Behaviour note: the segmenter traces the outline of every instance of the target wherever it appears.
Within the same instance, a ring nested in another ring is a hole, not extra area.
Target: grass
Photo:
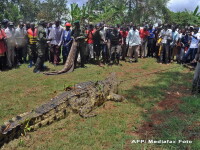
[[[32,69],[28,69],[26,65],[22,65],[19,69],[14,69],[7,72],[1,72],[0,81],[0,124],[16,115],[33,109],[46,102],[59,93],[63,91],[64,87],[75,84],[80,82],[102,80],[111,72],[117,72],[119,80],[129,80],[121,84],[119,88],[120,93],[127,98],[128,102],[120,103],[108,102],[95,111],[99,114],[93,118],[83,119],[75,113],[66,118],[49,126],[40,129],[34,132],[29,133],[29,137],[22,137],[11,142],[3,147],[3,149],[19,149],[50,150],[56,150],[61,149],[68,150],[97,150],[106,149],[110,150],[131,149],[135,150],[144,149],[183,149],[189,147],[193,149],[200,149],[200,143],[195,139],[192,145],[184,144],[130,144],[133,139],[147,139],[148,135],[144,136],[141,134],[135,134],[141,129],[145,122],[151,122],[153,113],[157,113],[167,117],[161,124],[154,126],[156,133],[151,136],[151,139],[187,139],[190,137],[184,131],[189,131],[188,127],[200,120],[199,116],[200,112],[199,107],[199,97],[195,97],[190,95],[186,97],[180,97],[181,102],[177,111],[184,115],[181,117],[170,115],[174,110],[172,109],[152,111],[153,108],[166,98],[166,93],[173,90],[174,87],[184,86],[185,88],[189,89],[191,85],[191,81],[193,73],[176,64],[166,65],[157,64],[154,59],[144,59],[136,64],[131,64],[122,62],[122,66],[115,66],[102,68],[92,65],[87,65],[87,68],[75,70],[73,73],[56,76],[45,76],[42,74],[33,74]],[[59,70],[63,66],[55,67],[49,64],[47,65],[53,70]],[[145,74],[165,69],[165,72],[159,72],[155,74],[145,75]],[[195,126],[193,130],[195,133],[199,131],[199,128]],[[176,68],[168,70],[171,66]],[[146,130],[143,130],[144,134],[147,133]],[[139,78],[133,78],[138,76],[142,76]]]

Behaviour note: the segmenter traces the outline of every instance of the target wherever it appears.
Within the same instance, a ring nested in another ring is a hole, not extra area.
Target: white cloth
[[[49,35],[49,39],[53,39],[52,40],[50,43],[50,44],[55,45],[61,46],[63,39],[63,35],[64,29],[63,28],[59,26],[60,27],[52,27],[52,28]]]
[[[7,39],[14,37],[14,31],[15,33],[14,29],[11,30],[7,27],[5,30],[6,35]]]
[[[199,33],[192,35],[198,38],[197,39],[193,37],[192,36],[190,47],[188,48],[198,48],[198,46],[200,39],[200,34]]]
[[[7,43],[10,43],[15,44],[15,40],[14,36],[15,32],[15,30],[13,27],[11,30],[8,28],[6,28],[5,31],[6,35]]]
[[[139,32],[136,28],[135,32],[133,29],[129,29],[131,30],[129,31],[126,39],[126,44],[128,45],[129,43],[129,46],[134,46],[142,44],[141,43],[141,39],[139,33]]]
[[[19,45],[23,45],[25,42],[25,37],[27,33],[25,29],[24,28],[20,29],[22,28],[18,28],[15,30],[15,34],[16,44]]]
[[[162,43],[165,44],[167,43],[167,40],[171,40],[172,38],[172,30],[171,29],[163,30],[165,29],[161,30],[160,35],[161,38],[162,36]]]

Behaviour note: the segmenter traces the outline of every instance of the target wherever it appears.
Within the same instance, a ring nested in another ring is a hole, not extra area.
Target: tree
[[[67,0],[48,0],[44,1],[44,2],[40,4],[39,9],[40,10],[38,14],[37,13],[37,17],[38,21],[40,19],[45,19],[47,21],[55,21],[55,19],[60,19],[58,20],[67,19],[65,14],[69,13],[68,12],[67,4]]]
[[[37,20],[36,16],[37,18],[37,14],[39,11],[40,0],[18,0],[18,6],[23,17],[24,21],[35,21]]]
[[[22,16],[19,9],[17,4],[16,4],[14,0],[13,1],[5,0],[1,0],[0,3],[0,20],[2,20],[6,18],[7,19],[11,21],[16,22],[20,19],[22,18]]]
[[[198,5],[194,11],[190,11],[186,10],[181,12],[176,12],[176,13],[169,10],[168,11],[168,22],[174,24],[178,24],[182,26],[192,25],[196,26],[198,25],[199,27],[200,23],[200,13],[198,11],[199,7]]]

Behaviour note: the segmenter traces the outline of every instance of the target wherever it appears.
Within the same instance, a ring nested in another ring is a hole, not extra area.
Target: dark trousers
[[[6,63],[6,56],[0,56],[0,70],[1,70],[5,69]]]
[[[65,63],[69,54],[71,48],[71,44],[67,46],[63,46],[62,49],[63,63]]]
[[[162,46],[162,50],[160,56],[160,61],[161,63],[165,62],[167,64],[169,60],[168,57],[169,59],[169,44],[163,44]]]
[[[150,38],[152,39],[148,39],[148,51],[147,56],[149,57],[153,57],[154,51],[155,43],[154,39]]]
[[[30,45],[29,43],[28,48],[29,61],[34,61],[32,62],[36,63],[37,57],[37,49],[36,44]]]
[[[77,61],[78,55],[80,52],[81,63],[81,67],[84,67],[85,61],[85,44],[82,42],[78,42],[77,45],[77,50],[74,64],[75,68],[77,65]]]
[[[101,51],[102,49],[101,44],[96,42],[95,44],[94,42],[94,49],[95,55],[96,57],[100,57]]]
[[[174,46],[172,45],[170,45],[169,48],[169,53],[168,60],[169,58],[169,63],[173,60],[172,55],[173,57],[173,50]]]
[[[46,44],[41,43],[43,44],[39,44],[37,50],[38,55],[34,70],[34,72],[39,71],[40,71],[44,68],[43,67],[45,60],[45,55],[46,47],[44,45]]]
[[[183,59],[185,63],[187,61],[189,56],[190,56],[189,62],[190,61],[192,61],[194,59],[197,52],[198,48],[189,48],[186,54],[185,54]]]
[[[23,63],[23,59],[21,58],[23,58],[24,46],[18,46],[20,47],[16,48],[16,59],[17,63]]]

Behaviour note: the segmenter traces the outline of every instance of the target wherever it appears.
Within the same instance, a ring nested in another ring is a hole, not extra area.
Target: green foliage
[[[186,10],[182,12],[171,12],[170,10],[169,15],[170,13],[169,17],[170,19],[169,23],[174,23],[179,24],[183,26],[190,25],[200,25],[200,19],[199,6],[197,6],[195,10],[193,12],[191,11]]]
[[[67,5],[68,0],[0,0],[0,20],[6,18],[15,22],[22,18],[25,21],[37,21],[41,19],[44,19],[48,21],[53,21],[57,19],[74,22],[76,20],[80,20],[82,24],[91,22],[96,23],[105,21],[108,24],[119,24],[132,22],[136,24],[141,24],[144,22],[153,23],[161,21],[167,23],[174,23],[179,24],[183,26],[189,25],[200,25],[200,18],[199,5],[193,12],[186,10],[182,12],[174,12],[170,11],[167,7],[168,0],[90,0],[84,5],[80,7],[76,2],[70,5],[69,9]]]
[[[6,18],[15,22],[22,18],[22,16],[17,5],[13,2],[12,1],[2,0],[0,3],[0,20],[4,19],[5,18]]]
[[[44,1],[44,2],[40,4],[39,9],[39,14],[38,12],[37,17],[38,21],[40,19],[44,19],[48,21],[55,21],[55,19],[60,19],[58,20],[64,19],[68,19],[66,15],[68,13],[67,4],[67,0],[48,0]]]
[[[40,12],[38,12],[39,10],[40,0],[19,0],[17,3],[17,4],[19,7],[19,9],[22,15],[24,20],[27,21],[36,21],[37,14]]]

